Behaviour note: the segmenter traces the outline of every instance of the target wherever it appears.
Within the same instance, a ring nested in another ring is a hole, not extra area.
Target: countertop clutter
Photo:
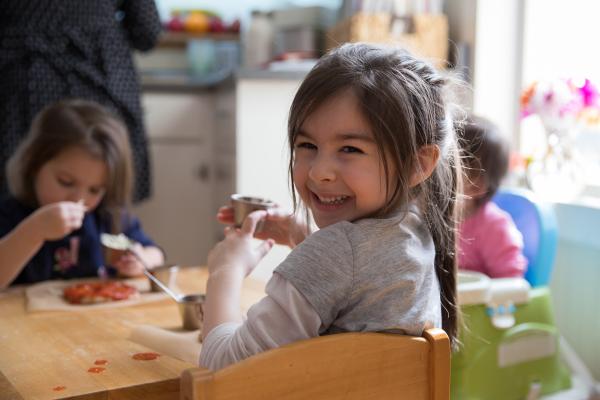
[[[182,32],[189,34],[213,34],[217,37],[227,34],[238,34],[240,31],[240,19],[236,18],[230,21],[224,21],[220,15],[210,10],[198,9],[173,9],[169,19],[164,23],[164,27],[167,32],[172,33]]]
[[[200,90],[213,87],[231,79],[240,62],[240,22],[238,18],[228,21],[224,20],[219,14],[208,10],[196,9],[173,9],[168,20],[164,21],[164,32],[155,49],[149,53],[137,54],[135,58],[141,77],[142,85],[144,89],[168,91],[170,90],[181,91]]]
[[[173,9],[164,24],[165,32],[156,49],[148,54],[137,54],[136,59],[144,87],[153,89],[197,90],[218,85],[223,82],[240,77],[251,78],[295,79],[303,77],[312,67],[318,58],[329,49],[345,42],[361,41],[399,44],[431,60],[439,67],[446,67],[448,58],[448,21],[441,8],[440,1],[404,0],[379,0],[359,2],[344,1],[338,10],[322,6],[289,7],[270,9],[254,9],[247,19],[234,18],[226,20],[213,11],[198,9]]]
[[[207,89],[231,81],[240,62],[239,55],[239,33],[204,33],[170,32],[166,31],[163,35],[158,45],[151,53],[136,53],[135,59],[140,76],[143,90],[190,91]]]

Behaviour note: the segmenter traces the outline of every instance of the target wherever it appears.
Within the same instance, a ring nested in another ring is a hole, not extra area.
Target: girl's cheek
[[[295,171],[294,174],[294,185],[301,197],[305,197],[307,178],[307,172],[305,171]]]
[[[105,195],[101,195],[97,197],[96,197],[86,204],[87,212],[92,211],[96,209],[102,200],[104,196]]]
[[[304,169],[302,163],[298,162],[297,160],[294,164],[293,168],[292,173],[294,180],[294,182],[298,185],[302,183],[305,179],[303,169]]]

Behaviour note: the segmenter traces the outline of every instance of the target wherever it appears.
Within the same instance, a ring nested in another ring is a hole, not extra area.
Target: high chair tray
[[[470,271],[459,271],[457,289],[459,305],[492,304],[496,305],[510,303],[515,304],[522,304],[528,302],[531,287],[527,281],[522,278],[500,278],[492,279],[481,273]]]

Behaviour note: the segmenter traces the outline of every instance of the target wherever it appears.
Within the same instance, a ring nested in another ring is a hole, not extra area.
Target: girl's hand
[[[35,225],[37,231],[40,233],[43,240],[57,240],[62,238],[81,227],[85,215],[86,209],[82,202],[70,202],[66,201],[51,204],[41,207],[34,212],[31,217],[32,221]]]
[[[225,239],[217,244],[209,253],[208,258],[208,268],[211,275],[219,272],[236,271],[246,276],[251,273],[258,263],[270,250],[275,242],[271,239],[266,240],[257,247],[253,242],[253,237],[256,236],[256,227],[259,221],[266,217],[266,211],[261,210],[250,213],[245,220],[241,228],[237,229],[230,227],[225,227]]]
[[[294,214],[279,207],[268,209],[262,220],[260,229],[255,231],[254,237],[258,239],[273,239],[275,243],[293,248],[305,239],[308,234],[308,228],[304,222]],[[230,206],[223,206],[218,211],[217,218],[222,224],[234,224],[234,209]]]
[[[131,251],[126,251],[115,261],[114,261],[113,265],[117,270],[120,276],[129,277],[134,277],[142,275],[145,267],[144,266],[138,257],[144,257],[144,248],[140,243],[135,243]]]

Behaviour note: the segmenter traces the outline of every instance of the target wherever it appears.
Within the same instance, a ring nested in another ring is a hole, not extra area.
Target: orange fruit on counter
[[[185,31],[189,32],[200,33],[208,32],[210,25],[210,18],[203,13],[199,12],[192,12],[184,19],[184,25]]]

